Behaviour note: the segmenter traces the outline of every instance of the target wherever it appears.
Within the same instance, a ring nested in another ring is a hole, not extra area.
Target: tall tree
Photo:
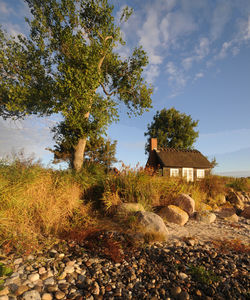
[[[14,117],[24,117],[31,114],[36,114],[40,116],[60,113],[63,118],[63,125],[66,132],[73,132],[73,139],[67,141],[71,146],[73,150],[71,154],[74,168],[79,171],[82,167],[87,139],[105,133],[108,125],[118,118],[117,106],[120,100],[127,105],[130,113],[141,114],[151,106],[151,98],[152,88],[148,86],[141,74],[148,63],[146,54],[141,47],[135,49],[130,57],[122,59],[117,52],[117,47],[125,44],[121,36],[121,32],[112,15],[113,7],[107,0],[25,0],[29,6],[32,16],[31,20],[26,19],[30,29],[29,37],[20,36],[16,39],[7,37],[1,29],[0,34],[0,115],[5,118]],[[121,16],[120,22],[127,21],[131,13],[131,9],[125,8]]]
[[[153,122],[147,126],[148,131],[143,134],[148,137],[147,142],[145,148],[146,153],[149,152],[150,146],[150,138],[157,138],[158,142],[158,146],[163,148],[166,147],[181,149],[192,149],[194,143],[198,137],[199,132],[194,130],[198,124],[198,120],[196,121],[192,120],[191,116],[180,112],[174,108],[166,109],[165,108],[160,111],[157,111],[155,116],[153,118]]]

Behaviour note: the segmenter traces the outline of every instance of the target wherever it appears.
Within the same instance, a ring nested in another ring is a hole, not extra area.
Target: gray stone
[[[55,281],[54,277],[50,277],[45,280],[44,281],[44,285],[52,285],[56,282]]]
[[[185,194],[180,194],[179,196],[172,201],[171,200],[171,204],[172,204],[179,207],[186,212],[190,217],[195,211],[195,203],[194,199],[192,199],[189,195]]]
[[[200,211],[202,212],[197,212],[196,215],[196,220],[201,222],[209,224],[214,222],[216,219],[216,215],[213,213],[209,211]]]
[[[33,291],[28,291],[23,294],[22,297],[23,300],[41,300],[41,298],[39,292],[35,290],[31,290]]]
[[[167,239],[168,235],[168,231],[164,222],[161,217],[154,213],[145,211],[146,212],[139,212],[135,213],[138,219],[139,225],[142,226],[146,233],[157,233],[162,235],[164,239]]]

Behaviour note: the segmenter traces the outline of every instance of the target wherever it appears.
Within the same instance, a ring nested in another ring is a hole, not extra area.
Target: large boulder
[[[117,206],[117,215],[126,214],[135,212],[140,211],[145,211],[144,206],[143,208],[142,204],[138,203],[123,203]]]
[[[238,215],[237,217],[236,212],[234,208],[232,207],[223,207],[218,211],[217,212],[217,213],[219,217],[231,222],[238,222]]]
[[[168,222],[174,223],[182,226],[188,221],[189,217],[187,213],[179,207],[174,205],[170,205],[166,207],[164,207],[160,210],[158,214],[162,217]]]
[[[242,217],[247,218],[245,219],[250,219],[250,206],[247,206],[242,212],[240,215]]]
[[[166,226],[162,218],[158,215],[152,212],[144,211],[139,211],[135,213],[135,217],[136,216],[138,221],[138,225],[143,228],[144,233],[156,233],[162,235],[164,238],[166,240],[168,236],[168,231]]]
[[[230,203],[237,209],[244,209],[244,204],[245,198],[241,193],[237,192],[231,190],[226,196],[226,200]]]
[[[209,211],[204,210],[206,211],[197,212],[195,218],[197,221],[201,221],[200,222],[209,224],[214,222],[216,218],[216,215],[213,213]]]
[[[185,194],[180,194],[178,197],[173,200],[171,204],[177,206],[183,210],[190,216],[195,212],[195,203],[194,199],[192,199],[189,195]]]

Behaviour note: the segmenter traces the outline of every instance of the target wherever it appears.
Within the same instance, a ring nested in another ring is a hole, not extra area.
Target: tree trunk
[[[77,145],[76,146],[74,150],[73,165],[74,169],[78,172],[81,170],[83,163],[84,159],[84,155],[86,144],[87,138],[80,138]]]

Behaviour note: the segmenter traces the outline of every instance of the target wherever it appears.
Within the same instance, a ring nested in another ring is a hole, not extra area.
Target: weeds
[[[215,248],[219,249],[221,252],[226,253],[227,253],[232,251],[240,253],[250,253],[250,245],[248,244],[249,245],[244,244],[241,240],[237,239],[230,240],[228,239],[224,239],[220,240],[216,240],[212,241],[213,244]]]
[[[4,265],[4,264],[0,262],[0,277],[9,276],[13,273],[12,267],[11,269],[10,267]]]
[[[190,275],[191,275],[193,280],[199,282],[203,284],[207,284],[207,285],[220,281],[220,277],[214,274],[215,273],[209,270],[206,270],[204,266],[198,266],[190,265],[188,271]]]

